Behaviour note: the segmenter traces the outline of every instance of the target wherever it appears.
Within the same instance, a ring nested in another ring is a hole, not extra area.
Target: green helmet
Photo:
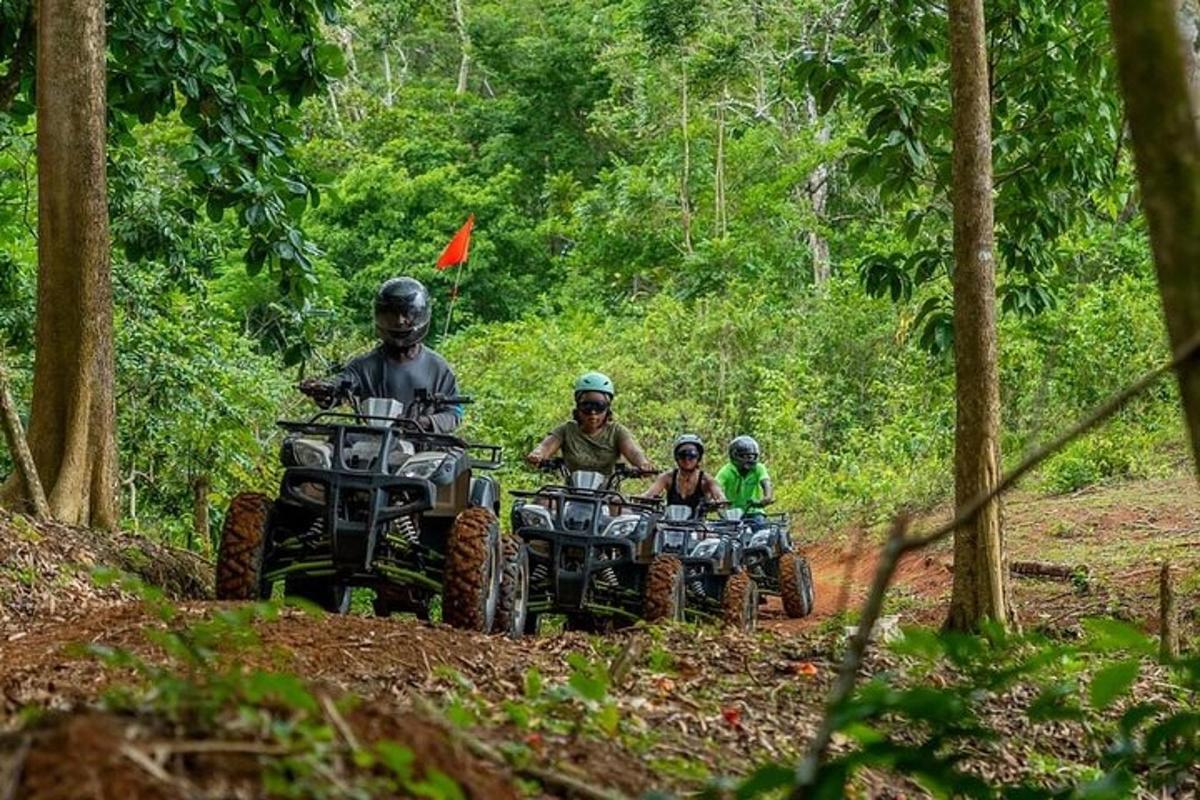
[[[575,381],[574,391],[577,397],[580,393],[589,392],[597,392],[605,394],[611,399],[614,396],[615,392],[613,383],[609,377],[599,372],[593,371],[583,375]]]

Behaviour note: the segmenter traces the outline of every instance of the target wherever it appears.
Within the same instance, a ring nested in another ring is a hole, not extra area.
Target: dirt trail
[[[804,548],[816,581],[816,611],[805,620],[787,620],[775,599],[763,609],[762,627],[774,636],[745,636],[700,628],[598,637],[562,633],[513,642],[401,618],[313,617],[294,610],[257,627],[260,644],[237,655],[250,667],[287,669],[333,697],[348,692],[366,700],[364,713],[351,715],[349,725],[365,741],[386,737],[409,743],[429,765],[486,782],[467,786],[471,797],[504,797],[519,777],[507,763],[472,761],[453,729],[412,712],[422,698],[475,720],[474,732],[495,747],[518,747],[529,762],[634,796],[654,787],[693,789],[706,777],[769,759],[793,760],[816,723],[836,664],[840,627],[832,624],[847,603],[853,612],[869,584],[883,530],[860,537],[853,531],[840,531]],[[156,797],[138,781],[161,787],[162,780],[119,754],[123,745],[144,749],[169,732],[93,710],[105,688],[130,680],[82,652],[80,644],[123,649],[156,662],[165,658],[146,633],[166,627],[141,604],[112,589],[96,590],[85,578],[87,568],[116,551],[129,558],[126,538],[101,554],[88,547],[88,532],[59,531],[57,540],[0,516],[0,778],[7,757],[24,745],[42,774],[59,776],[20,796],[55,798],[53,787],[69,787],[73,798],[101,797],[78,788],[88,781],[107,781],[129,796]],[[1118,486],[1054,498],[1015,495],[1005,507],[1012,558],[1089,566],[1086,582],[1014,579],[1014,597],[1026,626],[1063,627],[1085,613],[1115,613],[1150,624],[1154,618],[1154,583],[1147,575],[1163,557],[1177,563],[1181,609],[1193,609],[1200,598],[1200,493],[1189,478]],[[886,611],[902,621],[940,622],[950,587],[950,551],[944,546],[904,561]],[[591,715],[566,689],[584,663],[611,667],[625,659],[634,666],[605,696],[621,719],[621,735],[604,734]],[[246,770],[256,775],[259,756],[241,753],[209,759],[181,755],[170,762],[180,779],[204,788],[205,769],[235,783]],[[30,707],[72,713],[50,723],[32,738],[12,739]],[[177,627],[231,607],[217,602],[179,602]],[[83,763],[108,765],[119,772],[108,777],[71,771]],[[547,687],[535,700],[526,695],[532,670]],[[1001,760],[1017,771],[1026,760],[1009,752]],[[91,752],[95,758],[54,759],[55,754]],[[875,653],[872,669],[889,668],[888,656]],[[1025,740],[1019,746],[1051,748],[1049,741]],[[228,797],[256,796],[244,787]]]

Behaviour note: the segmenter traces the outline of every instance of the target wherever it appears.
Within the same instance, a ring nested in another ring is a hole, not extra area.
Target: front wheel
[[[499,597],[501,549],[499,525],[495,514],[486,508],[472,507],[461,512],[454,521],[447,538],[442,615],[443,621],[454,627],[486,633],[493,629]]]
[[[262,564],[272,503],[271,499],[264,494],[247,492],[236,495],[232,500],[224,521],[216,566],[216,597],[220,600],[250,600],[265,599],[269,594],[262,580]]]
[[[721,599],[723,625],[747,632],[752,631],[756,625],[758,606],[758,590],[756,582],[743,570],[733,575],[726,580]]]
[[[686,594],[684,568],[682,562],[675,556],[660,554],[652,561],[647,574],[645,596],[644,619],[650,622],[683,620]]]
[[[806,559],[797,552],[792,551],[783,554],[779,563],[779,573],[780,593],[785,612],[789,618],[803,618],[812,613],[814,604],[814,590],[810,567]]]
[[[514,638],[519,638],[526,632],[529,589],[529,559],[527,549],[521,541],[513,536],[503,540],[503,560],[500,578],[500,592],[492,632]]]

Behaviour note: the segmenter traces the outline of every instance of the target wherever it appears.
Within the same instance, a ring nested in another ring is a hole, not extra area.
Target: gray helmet
[[[680,449],[686,445],[692,445],[698,450],[701,458],[703,457],[705,450],[702,439],[698,435],[692,434],[682,434],[675,439],[673,447],[673,455],[677,456]]]
[[[760,449],[756,440],[747,435],[741,435],[732,440],[729,446],[729,459],[741,470],[748,471],[756,465],[760,456]]]
[[[386,345],[405,350],[423,340],[428,332],[431,320],[431,300],[428,292],[422,283],[410,277],[399,277],[387,280],[380,287],[375,297],[374,310],[377,335]]]

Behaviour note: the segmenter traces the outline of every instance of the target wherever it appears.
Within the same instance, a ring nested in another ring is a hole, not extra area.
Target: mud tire
[[[264,494],[238,493],[232,500],[225,518],[216,562],[216,597],[220,600],[256,600],[265,598],[262,577],[262,564],[271,509],[273,501]]]
[[[725,626],[746,632],[753,631],[757,622],[758,600],[758,588],[756,583],[747,572],[742,571],[730,576],[725,583],[721,596],[722,621]]]
[[[784,553],[781,557],[779,566],[780,584],[780,592],[785,612],[789,618],[805,618],[812,613],[814,602],[814,590],[810,567],[806,559],[795,551]]]
[[[493,512],[485,508],[473,507],[461,512],[454,521],[447,538],[442,610],[443,622],[457,628],[485,633],[491,631],[498,605],[500,558],[500,533],[497,518]]]
[[[515,537],[505,537],[502,542],[503,559],[500,580],[500,593],[498,598],[492,632],[504,635],[514,639],[522,637],[527,629],[527,612],[530,570],[528,552],[521,541]]]
[[[650,622],[683,620],[686,594],[684,568],[682,562],[675,556],[660,554],[654,558],[648,570],[645,593],[644,619]]]

